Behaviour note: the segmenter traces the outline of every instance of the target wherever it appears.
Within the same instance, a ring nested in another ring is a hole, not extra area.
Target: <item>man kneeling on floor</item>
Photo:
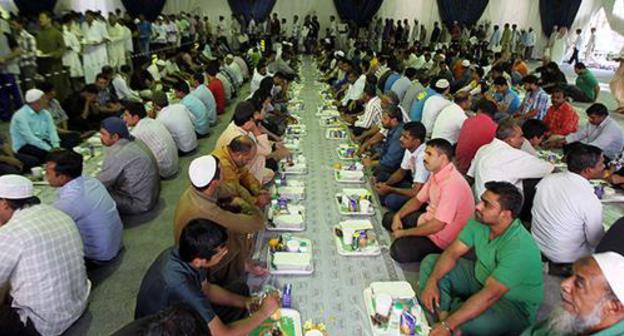
[[[454,332],[460,331],[465,334],[482,336],[516,334],[523,330],[535,321],[536,315],[543,298],[543,286],[542,265],[539,249],[529,233],[517,218],[522,208],[523,198],[519,189],[507,182],[489,182],[485,184],[486,190],[481,196],[481,201],[476,207],[476,219],[470,220],[454,242],[440,255],[430,255],[422,261],[419,277],[420,297],[427,310],[435,314],[439,323],[435,324],[430,335],[450,335]],[[476,262],[463,258],[471,250],[475,250]]]
[[[258,311],[246,317],[248,313],[246,308],[255,303],[255,299],[248,296],[249,290],[245,284],[232,291],[207,282],[206,273],[229,252],[225,246],[228,236],[225,228],[209,220],[198,219],[189,223],[182,231],[178,247],[171,247],[162,252],[148,270],[143,279],[137,298],[135,319],[154,314],[176,304],[186,304],[198,313],[207,324],[212,336],[228,335],[247,335],[279,308],[279,300],[274,296],[267,296],[262,302]]]
[[[610,336],[624,335],[624,283],[622,279],[624,272],[624,257],[616,252],[606,252],[580,258],[573,266],[574,275],[562,281],[560,289],[562,302],[551,314],[547,319],[536,324],[523,332],[521,336],[540,336],[579,335]]]

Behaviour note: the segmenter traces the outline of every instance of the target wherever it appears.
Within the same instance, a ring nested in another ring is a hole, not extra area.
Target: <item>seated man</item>
[[[42,164],[51,149],[60,147],[60,140],[53,120],[49,112],[43,108],[44,91],[36,89],[31,89],[26,92],[25,101],[27,103],[14,113],[10,122],[10,131],[12,148],[15,153],[26,155],[37,159],[37,164]]]
[[[466,111],[470,109],[471,103],[468,93],[462,92],[457,92],[454,97],[454,101],[450,103],[440,111],[433,125],[432,124],[431,138],[441,138],[445,139],[454,145],[456,144],[462,127],[464,122],[467,118]]]
[[[453,146],[444,139],[434,139],[427,142],[424,159],[424,165],[431,175],[417,195],[406,202],[397,213],[389,212],[384,215],[383,226],[392,233],[395,239],[390,249],[391,257],[399,263],[418,262],[431,253],[440,253],[452,243],[474,212],[474,201],[468,184],[461,174],[459,174],[452,163]],[[426,202],[428,204],[424,213],[419,211]]]
[[[515,114],[515,117],[523,120],[534,119],[543,120],[549,106],[548,94],[538,85],[538,78],[534,75],[528,75],[523,77],[522,82],[526,91],[526,94],[523,100]]]
[[[376,96],[376,88],[371,84],[367,84],[364,89],[362,96],[361,101],[364,106],[364,113],[358,116],[351,116],[347,115],[342,117],[349,123],[352,124],[351,129],[357,142],[364,131],[368,131],[372,127],[381,123],[381,117],[382,111],[381,102],[381,98]]]
[[[190,93],[189,85],[183,81],[178,81],[173,88],[176,98],[180,99],[180,103],[186,107],[190,111],[193,116],[193,124],[196,132],[199,137],[207,136],[210,132],[210,123],[207,108],[200,99]]]
[[[588,118],[588,123],[582,127],[576,132],[564,136],[550,137],[549,142],[556,146],[559,146],[579,141],[585,143],[599,147],[604,153],[608,161],[618,157],[624,147],[624,132],[616,120],[609,117],[609,113],[606,106],[599,103],[595,103],[588,107],[586,111]]]
[[[489,144],[482,146],[477,152],[468,171],[467,175],[475,180],[473,186],[475,198],[480,197],[485,190],[485,183],[491,181],[505,181],[514,184],[518,189],[522,190],[522,180],[541,178],[551,173],[555,169],[553,165],[532,155],[520,150],[524,139],[522,135],[522,130],[514,120],[508,119],[498,125],[496,132],[496,138]]]
[[[455,332],[471,335],[498,335],[517,334],[534,322],[539,307],[543,299],[543,283],[542,266],[539,250],[529,234],[517,218],[522,207],[522,193],[508,182],[492,182],[486,183],[486,190],[481,197],[481,201],[476,207],[476,219],[471,219],[453,243],[440,255],[429,255],[421,264],[419,279],[421,301],[428,311],[435,314],[439,323],[434,325],[431,334],[449,335]],[[472,250],[476,255],[476,262],[462,257]]]
[[[83,156],[72,151],[63,150],[51,152],[46,161],[46,177],[51,187],[59,188],[57,198],[54,203],[54,207],[68,214],[74,221],[82,238],[85,260],[94,264],[109,262],[118,254],[122,246],[122,236],[123,224],[121,220],[114,201],[102,183],[93,177],[82,176],[83,164]]]
[[[38,84],[38,88],[44,92],[44,109],[48,111],[52,117],[57,130],[57,133],[61,141],[60,146],[64,148],[72,148],[79,145],[82,141],[80,132],[73,131],[68,128],[68,116],[56,97],[56,91],[51,82],[43,82]],[[89,134],[85,137],[91,136]]]
[[[256,155],[257,150],[257,146],[248,136],[240,135],[233,139],[228,145],[216,149],[211,153],[220,161],[223,174],[223,184],[222,188],[231,195],[240,197],[248,203],[256,206],[262,208],[271,202],[271,196],[268,191],[263,189],[259,181],[250,173],[246,167]]]
[[[266,133],[263,133],[257,123],[256,115],[262,113],[262,111],[256,112],[255,106],[250,101],[246,101],[238,104],[235,109],[233,119],[228,125],[218,139],[215,148],[220,148],[229,144],[236,137],[242,135],[248,136],[256,143],[257,149],[256,154],[247,167],[257,180],[264,185],[272,180],[274,176],[274,172],[266,167],[266,158],[272,154],[272,146]],[[253,95],[257,95],[263,91],[259,90]]]
[[[514,115],[517,111],[520,106],[520,100],[518,94],[510,88],[508,81],[502,76],[494,79],[494,85],[496,92],[492,98],[495,103],[496,103],[498,112],[495,116],[495,120],[500,120],[506,117]]]
[[[33,183],[24,177],[16,175],[5,175],[0,177],[0,288],[9,288],[8,300],[0,302],[0,330],[3,335],[60,335],[80,317],[86,308],[91,285],[87,277],[84,265],[83,246],[80,235],[72,219],[61,211],[49,205],[40,204],[39,199],[33,196]]]
[[[495,136],[497,125],[493,119],[497,109],[496,104],[486,99],[482,99],[478,101],[476,115],[472,116],[465,120],[460,131],[455,148],[456,162],[457,169],[462,175],[467,172],[476,153],[481,147],[491,142]]]
[[[170,178],[177,174],[179,168],[178,161],[179,163],[177,148],[174,139],[165,126],[158,120],[148,117],[144,105],[145,104],[132,102],[127,104],[123,115],[123,119],[128,127],[132,127],[131,135],[140,140],[147,146],[155,158],[157,163],[159,174],[161,178]]]
[[[538,154],[536,150],[542,143],[544,141],[546,134],[548,130],[547,126],[541,120],[537,119],[528,119],[522,123],[523,142],[520,149],[534,156]]]
[[[446,98],[450,91],[450,85],[448,80],[444,79],[438,79],[435,83],[434,89],[436,93],[427,99],[424,103],[422,111],[422,116],[420,120],[427,130],[427,135],[431,136],[437,118],[442,110],[450,104],[453,103]]]
[[[359,136],[352,136],[352,138],[355,142],[362,143],[356,154],[359,155],[367,151],[385,140],[388,132],[381,123],[381,114],[380,115],[379,120],[372,124],[372,125],[368,130],[364,130]],[[391,106],[396,106],[402,112],[402,122],[410,122],[409,117],[399,105],[399,100],[397,96],[393,91],[389,91],[381,96],[380,105],[381,109],[381,113],[386,110]]]
[[[110,84],[111,79],[108,74],[103,73],[99,73],[96,77],[96,79],[94,83],[98,90],[97,97],[93,106],[97,113],[103,116],[103,118],[109,116],[118,115],[123,109],[123,105],[119,102],[117,97]]]
[[[551,262],[561,264],[570,264],[581,257],[592,253],[605,233],[602,224],[602,204],[594,192],[594,188],[589,180],[602,178],[604,170],[604,160],[601,150],[595,146],[579,144],[572,149],[566,156],[568,171],[548,175],[537,184],[532,213],[532,234],[541,251]]]
[[[153,314],[178,304],[186,304],[198,313],[207,325],[211,335],[247,335],[279,308],[279,299],[273,295],[266,296],[261,303],[260,308],[249,317],[246,308],[257,301],[248,296],[250,292],[245,284],[236,293],[209,282],[206,276],[211,267],[216,266],[228,252],[226,245],[228,235],[225,228],[207,219],[194,219],[182,231],[178,247],[170,247],[161,253],[147,271],[142,281],[136,301],[135,320]]]
[[[198,72],[194,73],[190,80],[190,83],[193,89],[190,93],[200,99],[206,108],[208,117],[209,125],[213,126],[217,124],[216,102],[214,96],[208,88],[204,83],[205,79],[204,73]]]
[[[557,135],[564,136],[577,131],[579,118],[574,108],[566,99],[565,91],[561,88],[557,87],[551,92],[551,99],[552,105],[549,107],[543,120],[548,128],[548,135]]]
[[[607,252],[582,257],[573,264],[573,275],[562,281],[560,287],[561,303],[557,305],[548,318],[531,326],[523,332],[520,336],[575,335],[594,335],[599,336],[620,335],[624,334],[624,292],[621,275],[624,271],[624,257],[620,254],[613,252]]]
[[[586,67],[584,63],[577,62],[574,67],[574,71],[577,75],[575,85],[568,85],[566,88],[567,94],[575,101],[587,103],[591,103],[596,101],[600,92],[600,86],[593,73],[588,69]]]
[[[139,140],[133,140],[123,120],[117,117],[110,117],[102,121],[100,132],[102,144],[108,148],[101,170],[97,177],[106,187],[114,200],[121,214],[137,214],[146,212],[154,208],[159,197],[160,189],[160,180],[156,160],[148,148]]]
[[[429,171],[424,167],[425,143],[425,127],[419,122],[409,122],[404,125],[400,139],[399,139],[401,146],[405,151],[399,168],[385,181],[377,181],[375,184],[375,190],[379,194],[382,204],[392,211],[397,211],[411,198],[416,196],[429,177]]]
[[[214,62],[209,63],[206,69],[206,74],[208,78],[208,82],[206,85],[213,95],[215,99],[216,105],[216,111],[218,115],[225,113],[225,107],[226,103],[225,94],[225,90],[223,84],[219,78],[217,78],[218,68],[218,63]],[[250,87],[253,88],[253,85]],[[258,83],[259,86],[259,80]]]
[[[154,108],[153,112],[155,119],[161,122],[167,129],[173,138],[179,153],[181,156],[189,154],[195,151],[197,147],[197,136],[193,125],[191,112],[182,104],[175,104],[169,105],[167,97],[163,91],[158,91],[153,94],[153,102]]]
[[[211,267],[208,277],[213,283],[221,285],[244,282],[245,270],[257,273],[264,270],[248,263],[252,252],[248,247],[253,245],[247,241],[247,236],[258,232],[264,228],[265,221],[264,214],[255,206],[248,203],[238,196],[228,195],[226,190],[220,189],[223,179],[219,160],[213,156],[209,155],[199,157],[191,162],[188,172],[191,184],[181,196],[177,204],[174,217],[174,235],[176,244],[178,244],[181,233],[184,227],[194,219],[200,218],[212,221],[228,230],[228,237],[227,244],[228,254],[218,264]]]
[[[68,116],[68,125],[70,129],[83,132],[96,130],[99,126],[103,118],[95,107],[98,92],[98,88],[93,84],[87,84],[80,91],[70,95],[63,101],[62,106]]]
[[[392,104],[383,112],[381,121],[383,128],[388,131],[384,141],[377,149],[376,152],[371,156],[363,158],[362,163],[365,167],[374,169],[374,174],[377,180],[382,181],[386,181],[393,172],[399,168],[404,152],[400,142],[401,134],[403,128],[402,115],[398,106]]]

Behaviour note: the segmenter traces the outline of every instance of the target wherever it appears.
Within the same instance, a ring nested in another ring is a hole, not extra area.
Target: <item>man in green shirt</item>
[[[57,97],[61,101],[69,95],[69,90],[70,86],[68,73],[63,69],[62,58],[66,50],[66,46],[61,32],[54,26],[50,13],[46,12],[39,13],[39,24],[41,28],[40,32],[36,36],[36,40],[38,51],[37,60],[39,73],[47,77],[49,76],[48,80],[52,83],[57,93]]]
[[[480,202],[476,207],[476,220],[470,220],[455,241],[440,255],[430,255],[424,259],[421,265],[419,282],[421,302],[440,322],[434,325],[430,335],[438,335],[450,336],[453,332],[460,331],[465,334],[485,336],[494,335],[517,334],[534,322],[537,311],[543,299],[543,287],[542,264],[539,250],[529,233],[517,218],[522,208],[522,193],[514,186],[507,182],[487,182]],[[471,250],[475,250],[476,262],[463,258]]]
[[[562,281],[560,290],[562,302],[551,314],[548,318],[534,325],[523,332],[521,336],[543,336],[578,335],[609,336],[624,335],[624,283],[622,279],[624,275],[624,257],[616,252],[606,252],[580,258],[573,266],[573,275]]]
[[[568,94],[574,101],[583,102],[594,102],[596,101],[600,91],[600,86],[593,73],[582,63],[575,63],[574,70],[577,76],[575,85],[569,85],[566,90]]]

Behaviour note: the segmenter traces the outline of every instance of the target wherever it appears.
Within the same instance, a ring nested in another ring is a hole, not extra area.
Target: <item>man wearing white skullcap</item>
[[[197,158],[192,161],[189,167],[188,173],[191,184],[181,196],[177,204],[174,217],[174,235],[176,243],[178,242],[182,231],[187,224],[197,218],[208,219],[226,228],[229,236],[227,246],[229,252],[220,263],[211,269],[211,278],[217,284],[224,284],[242,282],[245,272],[245,266],[248,255],[247,249],[241,243],[248,234],[253,234],[263,229],[265,221],[264,215],[259,208],[234,195],[228,195],[224,188],[220,188],[223,177],[220,160],[212,155],[206,155]],[[216,199],[218,195],[222,199],[226,199],[226,201]]]
[[[33,196],[33,185],[27,178],[17,175],[5,175],[0,177],[0,288],[10,288],[8,301],[0,302],[0,333],[4,335],[60,335],[78,319],[85,309],[91,286],[86,274],[83,257],[83,245],[77,227],[69,216],[53,207],[41,204],[38,198]]]
[[[534,325],[523,332],[522,336],[573,335],[614,336],[624,335],[624,256],[614,252],[606,252],[580,258],[573,266],[573,275],[561,282],[561,304],[555,308],[548,318]]]
[[[432,82],[432,88],[436,93],[425,101],[423,108],[422,117],[421,121],[427,131],[426,133],[429,138],[432,133],[435,122],[440,112],[451,103],[446,97],[450,89],[450,84],[448,80],[443,78],[440,78]]]
[[[12,143],[12,148],[14,152],[36,158],[39,164],[43,162],[49,151],[60,146],[60,141],[53,118],[48,111],[44,109],[44,92],[38,89],[31,89],[27,91],[25,96],[26,104],[16,111],[11,119],[10,126],[10,132]]]

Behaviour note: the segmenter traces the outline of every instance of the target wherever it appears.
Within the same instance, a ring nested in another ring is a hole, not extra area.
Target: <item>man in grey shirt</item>
[[[146,212],[152,209],[158,200],[160,189],[159,175],[156,161],[152,154],[141,141],[132,138],[123,120],[117,117],[110,117],[103,120],[100,131],[101,140],[104,146],[108,147],[101,171],[97,177],[106,187],[115,201],[119,212],[123,214],[136,214]]]

